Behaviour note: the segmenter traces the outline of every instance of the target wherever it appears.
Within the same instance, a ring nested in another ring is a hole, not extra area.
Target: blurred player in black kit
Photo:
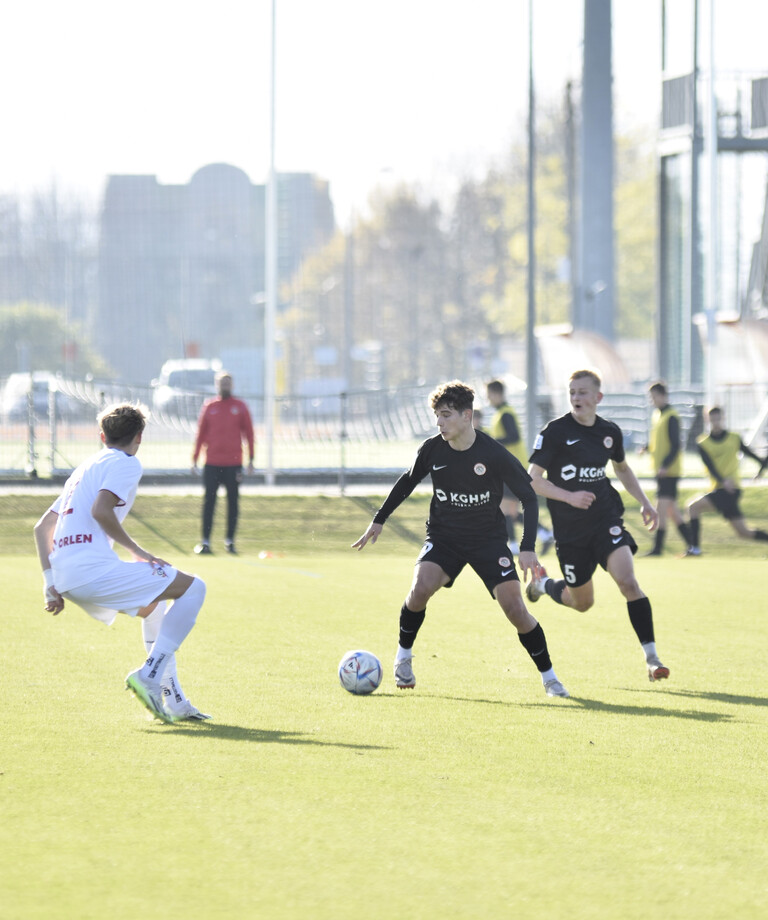
[[[413,688],[412,646],[425,617],[428,600],[442,587],[450,587],[467,563],[475,570],[518,633],[519,639],[540,672],[547,696],[569,696],[553,670],[543,630],[524,604],[519,577],[508,547],[505,522],[500,506],[505,483],[523,504],[524,528],[518,563],[525,577],[532,577],[539,567],[535,549],[538,514],[537,498],[531,486],[530,477],[518,460],[492,437],[473,428],[473,389],[459,380],[441,385],[430,396],[430,405],[435,413],[439,434],[426,440],[419,448],[413,466],[399,478],[365,532],[352,546],[360,550],[377,540],[387,519],[427,475],[432,477],[433,493],[427,525],[427,538],[415,565],[413,581],[400,614],[399,644],[394,667],[397,688]]]
[[[581,611],[590,609],[594,602],[593,574],[599,564],[613,578],[626,601],[631,624],[643,648],[649,680],[654,681],[669,677],[669,669],[663,666],[657,655],[651,605],[635,578],[633,558],[638,546],[624,527],[622,499],[606,475],[606,464],[612,460],[614,472],[626,490],[640,505],[644,524],[652,531],[657,527],[658,515],[626,460],[621,429],[616,424],[597,415],[597,407],[602,398],[600,377],[591,370],[577,370],[571,376],[569,382],[570,413],[550,422],[538,436],[530,459],[533,490],[546,498],[552,519],[558,559],[564,580],[549,579],[542,567],[526,589],[528,600],[535,602],[546,592],[556,603]]]

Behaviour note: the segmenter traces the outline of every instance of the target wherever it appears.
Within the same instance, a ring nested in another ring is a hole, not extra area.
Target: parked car
[[[196,418],[204,401],[216,393],[215,375],[221,368],[220,361],[200,359],[170,359],[163,364],[159,377],[151,382],[153,390],[153,408],[159,412],[178,415],[187,418]]]
[[[57,419],[64,419],[74,415],[77,408],[70,399],[57,388],[55,375],[47,371],[11,373],[0,393],[0,416],[5,423],[25,421],[29,418],[29,396],[31,391],[34,417],[40,421],[49,417],[50,391],[55,392],[55,410]]]

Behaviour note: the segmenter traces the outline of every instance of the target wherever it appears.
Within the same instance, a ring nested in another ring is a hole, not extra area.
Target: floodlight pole
[[[277,303],[277,266],[278,262],[277,217],[277,179],[275,167],[275,118],[276,0],[272,0],[271,9],[270,107],[269,146],[269,171],[266,192],[265,225],[265,283],[266,295],[264,329],[264,424],[266,453],[265,472],[265,483],[271,486],[275,484],[274,454],[274,433],[276,377],[275,342]]]
[[[535,334],[536,309],[535,296],[535,276],[536,270],[535,247],[535,153],[535,104],[533,68],[533,0],[529,0],[528,6],[529,30],[528,40],[529,48],[528,138],[528,206],[527,229],[528,253],[527,288],[526,359],[526,414],[527,442],[530,449],[533,445],[537,431],[536,407],[537,403],[537,358]]]
[[[716,84],[715,39],[715,1],[709,0],[709,46],[708,87],[708,115],[706,123],[706,145],[708,152],[708,167],[709,193],[707,285],[705,315],[706,321],[706,346],[705,383],[707,405],[712,406],[717,400],[716,386],[717,382],[717,329],[719,237],[718,230],[718,122]]]

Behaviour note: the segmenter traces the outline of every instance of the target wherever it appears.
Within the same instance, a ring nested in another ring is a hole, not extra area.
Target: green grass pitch
[[[107,629],[73,607],[55,619],[42,610],[41,582],[28,528],[47,504],[45,498],[0,497],[0,551],[3,718],[0,730],[0,916],[13,920],[132,920],[143,915],[205,920],[212,918],[435,918],[680,918],[748,920],[768,916],[768,698],[766,682],[765,548],[735,540],[713,517],[705,523],[705,557],[675,559],[679,538],[671,534],[666,558],[637,560],[638,578],[654,605],[658,647],[672,679],[651,685],[619,591],[601,571],[596,576],[597,605],[581,615],[542,599],[532,610],[545,628],[555,668],[573,697],[550,700],[513,631],[472,571],[433,600],[415,650],[416,690],[396,691],[391,674],[398,612],[409,583],[427,500],[414,496],[375,545],[358,554],[348,546],[368,525],[366,502],[337,498],[250,498],[244,502],[240,556],[199,558],[173,549],[191,547],[197,535],[198,500],[143,496],[127,528],[139,541],[207,580],[207,602],[179,657],[179,674],[194,703],[215,717],[212,723],[166,725],[151,721],[123,685],[123,676],[143,659],[139,624],[123,617]],[[382,686],[369,697],[353,697],[341,689],[335,672],[342,653],[358,646],[378,653],[386,670]],[[748,518],[765,527],[768,490],[750,490]],[[630,516],[632,529],[645,550],[651,542]]]

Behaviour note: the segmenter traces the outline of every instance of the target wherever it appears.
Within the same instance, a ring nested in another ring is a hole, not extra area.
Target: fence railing
[[[387,476],[410,465],[417,444],[435,432],[434,417],[427,400],[432,386],[415,386],[384,390],[371,390],[309,396],[286,395],[275,398],[272,425],[266,426],[264,398],[245,396],[254,420],[257,470],[265,474],[267,430],[272,433],[271,460],[277,478],[323,478],[343,485],[357,477]],[[147,474],[170,477],[189,474],[199,408],[206,396],[188,393],[172,413],[154,408],[151,388],[93,381],[57,378],[44,397],[30,389],[21,406],[2,403],[0,414],[0,472],[7,477],[58,478],[67,474],[99,446],[95,417],[104,405],[127,400],[147,407],[149,423],[142,445],[141,460]],[[637,451],[646,444],[651,410],[645,386],[627,392],[606,394],[599,410],[623,429],[628,449]],[[768,415],[764,410],[759,419],[753,410],[754,394],[740,393],[737,388],[724,394],[723,402],[730,420],[740,418],[740,431],[758,451],[765,446]],[[671,402],[680,412],[685,446],[693,450],[696,436],[702,429],[702,394],[696,390],[672,391]],[[524,393],[513,393],[509,400],[518,412],[523,430],[527,430]],[[537,428],[542,426],[553,413],[546,394],[540,397]],[[484,389],[481,382],[476,388],[479,404],[483,403]],[[748,418],[738,407],[749,402]]]

